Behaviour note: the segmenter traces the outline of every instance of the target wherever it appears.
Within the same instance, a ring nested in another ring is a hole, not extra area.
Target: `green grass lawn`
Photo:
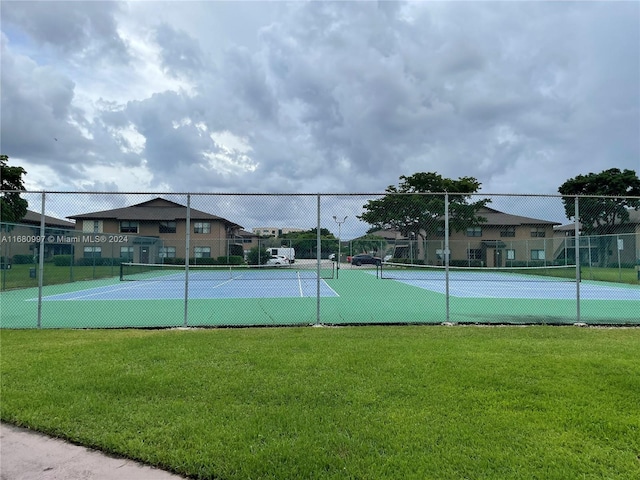
[[[640,479],[640,417],[638,413],[640,329],[593,329],[541,327],[379,327],[180,330],[103,330],[1,331],[1,419],[196,478],[237,479],[348,478],[371,479]]]
[[[585,266],[587,267],[582,267],[581,272],[582,278],[586,280],[593,280],[620,283],[636,284],[640,283],[638,279],[638,274],[635,268],[609,268],[591,267]]]
[[[91,280],[103,278],[120,276],[120,265],[108,266],[57,266],[50,263],[45,263],[43,271],[43,281],[44,285],[55,285],[87,280]],[[20,288],[30,288],[38,286],[38,265],[30,264],[13,264],[9,270],[0,270],[0,290],[8,290]],[[30,270],[35,268],[36,275],[34,279],[30,275]]]

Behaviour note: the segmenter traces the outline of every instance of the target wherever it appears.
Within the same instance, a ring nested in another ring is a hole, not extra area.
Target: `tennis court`
[[[160,271],[132,271],[114,278],[47,286],[42,288],[41,328],[130,328],[280,326],[303,325],[406,324],[474,323],[487,324],[572,324],[576,322],[578,306],[580,310],[580,322],[595,324],[640,325],[640,286],[584,281],[578,285],[569,278],[548,277],[536,278],[528,274],[524,278],[480,277],[475,273],[451,273],[448,288],[442,277],[420,274],[405,268],[392,274],[377,272],[375,268],[344,266],[337,277],[325,271],[327,278],[319,278],[309,269],[232,270],[192,269],[187,286],[183,273],[170,268]],[[2,292],[1,328],[38,328],[38,288]],[[580,290],[580,303],[575,300],[578,286]]]
[[[449,295],[461,298],[526,299],[553,300],[571,300],[576,298],[578,293],[582,299],[600,300],[635,301],[640,300],[640,288],[630,285],[583,281],[576,283],[577,272],[575,266],[519,267],[499,268],[467,267],[453,267],[427,266],[395,264],[383,264],[378,275],[384,279],[397,281],[420,288],[443,294],[447,291],[447,276]]]

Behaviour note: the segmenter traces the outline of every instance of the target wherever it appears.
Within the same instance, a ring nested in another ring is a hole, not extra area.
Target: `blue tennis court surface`
[[[190,299],[228,299],[251,298],[298,298],[317,297],[317,281],[314,279],[296,278],[276,280],[243,280],[229,279],[210,281],[198,281],[190,283],[188,294]],[[73,292],[44,296],[42,301],[121,300],[164,300],[183,299],[185,295],[184,283],[163,281],[121,282],[116,284],[86,289]],[[320,285],[320,297],[335,297],[339,295],[322,279]]]
[[[534,299],[576,299],[576,284],[570,283],[531,282],[525,283],[512,284],[501,282],[483,282],[479,284],[472,284],[468,281],[453,281],[449,282],[449,292],[452,296],[465,298]],[[615,286],[588,284],[583,281],[580,285],[580,295],[582,299],[636,301],[640,300],[640,288],[624,288]],[[405,280],[404,283],[444,294],[446,288],[444,282],[431,281]]]
[[[575,299],[577,294],[576,282],[549,279],[517,281],[492,280],[488,278],[472,280],[468,278],[458,278],[454,275],[449,280],[449,294],[454,297],[465,298],[523,299],[570,300]],[[629,285],[608,284],[599,282],[583,281],[580,284],[580,298],[587,300],[605,300],[640,301],[640,287]],[[395,278],[382,281],[394,281],[442,294],[446,294],[446,286],[444,278],[438,279],[411,279]]]

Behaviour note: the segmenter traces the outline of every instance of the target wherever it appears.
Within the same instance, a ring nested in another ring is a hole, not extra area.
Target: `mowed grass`
[[[43,285],[54,285],[89,280],[112,277],[118,277],[120,274],[120,265],[106,266],[57,266],[50,263],[45,263],[43,270]],[[9,290],[21,288],[32,288],[38,286],[39,276],[39,270],[38,265],[30,264],[13,264],[10,269],[4,270],[0,270],[0,290]],[[30,270],[35,268],[36,274],[35,278],[30,277]]]
[[[119,330],[1,331],[1,419],[195,478],[210,479],[533,479],[640,479],[640,329],[592,329],[572,327],[408,327],[383,327],[183,330]]]
[[[637,270],[634,268],[604,268],[583,266],[581,270],[581,275],[584,280],[593,280],[617,283],[637,284],[640,283]]]

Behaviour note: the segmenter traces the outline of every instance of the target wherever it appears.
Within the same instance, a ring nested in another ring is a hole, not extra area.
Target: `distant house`
[[[276,227],[273,226],[269,227],[256,227],[252,228],[252,232],[257,235],[264,237],[276,237],[276,238],[288,233],[301,232],[305,230],[299,228],[281,227]]]
[[[586,235],[582,232],[582,225],[578,223],[580,238],[579,246],[580,264],[587,264],[629,264],[636,264],[640,259],[640,210],[628,210],[629,216],[629,222],[614,225],[612,234],[604,236]],[[573,261],[575,257],[575,223],[570,223],[554,228],[554,235],[557,246],[558,256],[565,256]]]
[[[186,248],[187,226],[187,207],[160,197],[128,207],[70,216],[67,217],[76,221],[76,228],[82,235],[83,240],[94,239],[92,242],[82,241],[82,248],[75,248],[75,258],[93,258],[110,257],[140,263],[161,263],[164,259],[189,257],[194,259],[203,258],[215,258],[232,255],[242,255],[244,239],[248,237],[240,225],[221,217],[202,211],[190,208],[190,240],[188,253]]]
[[[27,255],[35,257],[39,254],[39,243],[38,238],[41,234],[40,230],[42,214],[28,209],[26,214],[19,222],[13,223],[1,222],[0,227],[0,257],[11,258],[16,255]],[[75,223],[45,215],[44,220],[45,228],[44,259],[57,255],[71,253],[71,245],[56,242],[58,236],[67,234],[75,229]]]
[[[554,249],[554,226],[561,225],[557,222],[509,214],[484,206],[477,212],[478,216],[486,219],[486,221],[462,231],[449,231],[450,264],[496,267],[545,263],[553,261]],[[394,256],[401,252],[406,259],[410,255],[415,259],[420,259],[429,264],[444,264],[444,229],[440,229],[437,233],[422,240],[422,236],[416,234],[410,238],[399,236],[397,231],[379,231],[371,233],[385,238],[401,248],[396,248]]]

